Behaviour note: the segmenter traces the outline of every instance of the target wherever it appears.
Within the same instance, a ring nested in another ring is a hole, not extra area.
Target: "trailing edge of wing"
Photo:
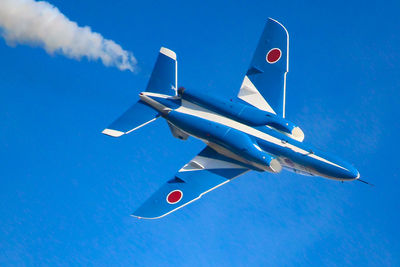
[[[149,219],[155,219],[160,218],[181,208],[198,199],[203,195],[230,181],[234,178],[247,172],[249,169],[241,163],[226,157],[218,153],[209,147],[207,147],[202,151],[179,171],[174,178],[170,180],[157,191],[141,206],[131,215],[135,217]]]

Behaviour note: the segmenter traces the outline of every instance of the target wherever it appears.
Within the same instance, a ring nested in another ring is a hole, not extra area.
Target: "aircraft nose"
[[[360,173],[359,172],[355,167],[349,164],[347,167],[347,171],[345,177],[347,179],[352,179],[350,180],[357,179],[360,177]]]

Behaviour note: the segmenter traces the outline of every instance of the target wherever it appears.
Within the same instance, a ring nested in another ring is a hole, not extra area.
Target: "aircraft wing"
[[[204,149],[178,172],[175,177],[167,182],[157,191],[141,206],[131,215],[139,218],[154,219],[160,218],[198,199],[203,195],[228,182],[250,170],[244,164],[224,156],[223,156],[208,146]]]
[[[285,117],[286,75],[288,71],[289,36],[287,31],[284,26],[275,20],[270,18],[267,22],[247,72],[243,81],[237,97],[241,100],[246,102],[251,105],[263,110]]]

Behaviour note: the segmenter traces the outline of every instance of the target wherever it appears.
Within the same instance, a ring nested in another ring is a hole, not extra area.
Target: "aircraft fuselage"
[[[257,115],[250,107],[248,112],[238,112],[238,108],[243,110],[247,107],[240,103],[225,102],[199,96],[190,95],[170,96],[145,92],[140,94],[141,100],[158,111],[170,123],[185,133],[201,140],[218,152],[230,158],[241,161],[251,169],[259,171],[279,172],[283,168],[305,175],[320,176],[341,181],[359,179],[359,173],[352,165],[336,157],[315,148],[302,142],[304,135],[300,129],[292,123],[273,114],[267,114]]]

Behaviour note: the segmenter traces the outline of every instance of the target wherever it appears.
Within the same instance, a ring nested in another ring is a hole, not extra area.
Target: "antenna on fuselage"
[[[371,186],[375,186],[374,185],[366,181],[359,179],[356,180],[363,183],[364,183]]]

